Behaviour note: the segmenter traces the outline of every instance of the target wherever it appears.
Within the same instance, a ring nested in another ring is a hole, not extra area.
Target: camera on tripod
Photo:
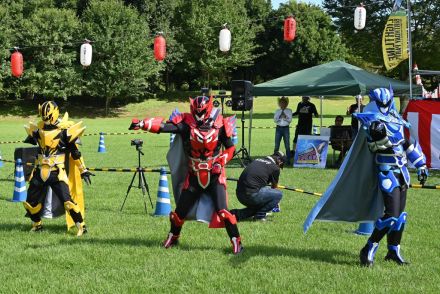
[[[137,149],[140,149],[141,148],[143,144],[143,140],[141,139],[132,139],[131,142],[131,146],[136,146]]]
[[[142,149],[143,141],[142,139],[132,139],[131,142],[131,146],[135,146],[138,156],[138,165],[135,171],[130,184],[128,187],[127,192],[121,207],[119,211],[122,211],[129,194],[130,191],[132,187],[137,187],[135,188],[143,189],[142,190],[144,205],[145,212],[147,213],[147,207],[145,199],[145,193],[147,193],[150,201],[151,206],[153,209],[153,206],[149,190],[148,184],[145,177],[144,172],[144,168],[142,168],[141,162],[141,158],[144,154],[141,149]],[[137,174],[138,176],[139,181],[137,186],[133,184],[136,177]]]

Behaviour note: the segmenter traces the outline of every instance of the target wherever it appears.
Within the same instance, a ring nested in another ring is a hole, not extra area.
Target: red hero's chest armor
[[[192,128],[190,135],[191,153],[191,157],[200,158],[200,157],[207,158],[212,157],[218,145],[219,129],[215,128],[210,128],[212,129],[206,131],[195,128]]]

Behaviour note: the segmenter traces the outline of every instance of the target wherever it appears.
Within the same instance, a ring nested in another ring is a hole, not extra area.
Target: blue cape
[[[314,220],[329,221],[361,222],[370,221],[376,221],[383,213],[384,207],[382,193],[378,186],[377,173],[373,155],[369,150],[367,144],[367,135],[365,130],[361,128],[352,146],[344,160],[336,176],[323,195],[310,212],[303,225],[304,233],[306,233],[311,226]]]

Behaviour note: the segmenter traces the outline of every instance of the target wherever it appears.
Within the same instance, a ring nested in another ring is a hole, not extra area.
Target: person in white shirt
[[[292,120],[292,110],[289,108],[287,108],[289,101],[288,97],[283,96],[278,99],[278,104],[280,108],[275,112],[274,117],[274,121],[276,124],[275,140],[275,144],[274,153],[279,151],[281,140],[283,138],[286,151],[287,159],[287,165],[291,164],[290,163],[290,133],[289,126]]]

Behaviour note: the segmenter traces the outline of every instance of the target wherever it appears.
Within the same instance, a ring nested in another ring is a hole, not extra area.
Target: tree
[[[8,6],[0,6],[0,43],[3,46],[0,51],[1,68],[0,69],[0,80],[4,81],[8,77],[11,75],[10,70],[10,58],[11,52],[10,48],[13,48],[15,42],[13,24],[15,19],[11,13]],[[0,85],[0,93],[5,94],[6,89],[4,89],[3,82]]]
[[[402,63],[401,66],[390,72],[386,72],[383,66],[383,61],[381,43],[383,30],[386,22],[391,12],[394,1],[380,1],[368,0],[362,1],[366,6],[367,15],[366,28],[360,31],[355,31],[353,21],[354,10],[359,1],[349,0],[324,0],[323,3],[326,10],[330,14],[334,21],[335,26],[351,53],[353,62],[365,68],[377,69],[386,74],[392,76],[398,76],[402,79],[406,79],[408,71],[408,63]],[[440,3],[436,0],[412,0],[412,16],[413,20],[412,29],[413,53],[414,61],[418,63],[419,68],[440,68],[440,61],[437,57],[440,53],[440,49],[437,43],[438,38],[440,35],[440,20],[438,16],[440,12]],[[405,0],[402,8],[406,8]]]
[[[23,77],[18,79],[11,76],[10,67],[10,56],[13,50],[10,50],[14,47],[22,48],[28,44],[27,40],[23,38],[24,27],[24,21],[31,16],[40,8],[50,8],[52,4],[52,0],[37,0],[33,1],[19,0],[3,0],[0,9],[0,43],[2,47],[0,51],[0,57],[2,61],[2,64],[0,72],[0,78],[2,82],[0,86],[0,92],[3,96],[12,95],[17,97],[27,92],[31,92],[27,96],[32,97],[32,86],[28,85],[27,87],[23,85],[23,80],[27,77],[29,73],[27,70],[31,63],[29,61],[26,51],[21,50],[25,57],[25,71]]]
[[[176,38],[180,44],[183,44],[185,52],[185,57],[183,61],[178,64],[178,69],[174,73],[184,77],[185,80],[191,79],[197,81],[199,85],[204,85],[209,86],[218,84],[225,81],[228,73],[240,66],[252,65],[255,58],[253,51],[256,47],[255,42],[256,27],[247,16],[247,13],[244,0],[235,1],[225,0],[221,0],[217,1],[213,0],[196,0],[194,1],[182,1],[182,5],[178,6],[173,24],[180,29],[176,33]],[[227,24],[232,34],[232,43],[230,52],[226,53],[219,52],[219,34],[223,24]]]
[[[83,92],[92,96],[105,97],[105,107],[107,115],[112,98],[139,97],[145,95],[150,85],[149,78],[157,76],[162,66],[153,59],[152,40],[149,33],[148,25],[134,8],[124,6],[123,2],[115,0],[101,1],[91,1],[83,16],[83,36],[93,41],[94,54],[92,64],[89,68],[85,70],[83,78],[84,88]]]
[[[255,28],[256,36],[254,41],[256,45],[253,51],[255,61],[258,57],[265,56],[267,53],[261,49],[261,45],[265,40],[265,29],[264,25],[268,20],[270,16],[272,9],[271,1],[263,0],[246,0],[245,5],[247,12],[249,18]],[[250,66],[249,65],[241,67],[233,71],[232,75],[232,79],[238,79],[253,80],[255,76],[255,67],[258,66],[257,61],[254,65]]]
[[[331,61],[339,59],[345,59],[347,55],[346,47],[342,43],[340,38],[332,25],[330,17],[318,6],[290,1],[290,4],[281,4],[278,10],[272,12],[269,16],[264,24],[265,30],[259,41],[260,48],[257,53],[261,52],[266,54],[257,60],[256,73],[259,77],[256,80],[266,80],[278,77],[288,73]],[[283,24],[285,17],[290,15],[294,15],[297,23],[296,37],[294,41],[290,43],[286,43],[283,39]]]
[[[78,38],[78,32],[80,25],[74,10],[59,9],[53,8],[38,9],[28,18],[23,21],[23,25],[21,37],[25,47],[24,52],[25,60],[30,60],[27,63],[26,73],[23,78],[21,87],[30,93],[37,93],[51,99],[58,97],[66,99],[70,96],[81,94],[78,82],[80,78],[80,72],[77,64]]]
[[[175,10],[179,6],[179,2],[175,0],[125,0],[125,5],[130,5],[136,8],[143,18],[147,21],[152,37],[159,32],[163,33],[166,40],[167,48],[167,52],[165,60],[163,62],[165,66],[164,67],[163,79],[155,79],[150,82],[157,84],[156,87],[160,87],[163,81],[165,84],[165,89],[167,92],[173,82],[173,76],[168,73],[173,71],[178,62],[182,62],[183,56],[183,45],[176,41],[176,29],[172,24],[172,20],[175,14]]]

